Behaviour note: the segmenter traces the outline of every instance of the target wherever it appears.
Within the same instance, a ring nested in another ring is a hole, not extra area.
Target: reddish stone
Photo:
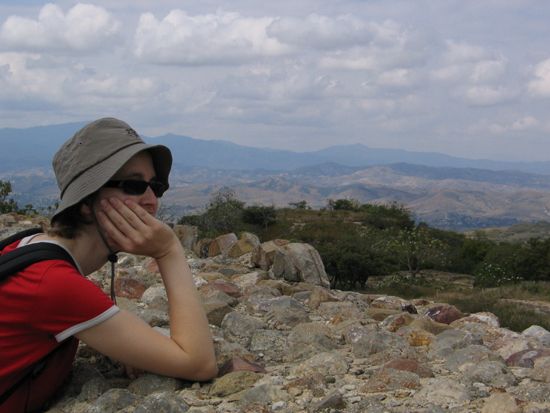
[[[233,357],[222,365],[219,370],[218,377],[220,377],[232,372],[239,371],[250,371],[258,373],[267,373],[264,367],[258,364],[244,359],[237,356],[233,356]]]
[[[239,298],[242,294],[240,288],[235,284],[221,279],[217,279],[208,283],[207,285],[217,290],[221,291],[230,296],[235,298]]]
[[[431,308],[426,312],[427,316],[440,323],[449,324],[454,321],[463,317],[465,317],[463,313],[455,307],[451,305],[439,305]]]
[[[160,273],[156,260],[152,258],[150,258],[145,262],[144,266],[148,273]]]
[[[542,357],[546,357],[550,356],[550,349],[526,349],[513,354],[505,360],[508,366],[516,367],[533,368],[534,366],[535,360]]]
[[[385,364],[384,368],[391,368],[397,370],[407,371],[415,373],[421,377],[427,378],[428,377],[434,377],[434,375],[430,368],[420,364],[419,362],[413,359],[408,359],[400,358],[392,360]]]
[[[132,299],[140,299],[147,287],[143,283],[136,279],[123,276],[118,276],[120,277],[115,278],[115,290],[117,296],[124,297]]]

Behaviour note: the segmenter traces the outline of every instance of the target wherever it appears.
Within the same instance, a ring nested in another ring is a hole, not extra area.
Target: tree
[[[445,244],[439,240],[431,237],[427,228],[420,225],[412,229],[404,229],[399,231],[396,237],[389,242],[389,247],[400,261],[405,264],[411,276],[417,275],[422,268],[426,268],[427,264],[442,260],[445,248]]]
[[[360,204],[357,200],[353,199],[336,199],[338,200],[329,199],[328,202],[328,209],[331,210],[339,210],[356,211],[360,208]]]
[[[292,208],[303,210],[310,210],[311,208],[308,204],[306,200],[302,200],[298,202],[293,202],[289,203],[289,206],[294,207]]]
[[[223,187],[215,193],[214,193],[207,208],[206,212],[202,215],[203,227],[208,234],[213,235],[235,231],[237,227],[242,221],[242,215],[244,206],[244,202],[237,199],[235,191],[227,187]]]
[[[265,229],[276,222],[276,211],[274,206],[263,206],[251,206],[247,207],[243,210],[242,217],[243,221],[246,223],[263,227]]]
[[[18,208],[17,207],[17,203],[12,199],[8,199],[9,194],[12,192],[12,187],[10,181],[4,181],[0,180],[0,213],[16,212]]]

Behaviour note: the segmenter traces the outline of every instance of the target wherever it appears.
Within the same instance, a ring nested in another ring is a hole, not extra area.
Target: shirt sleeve
[[[35,327],[40,330],[52,335],[59,342],[79,332],[103,322],[117,313],[119,309],[113,302],[101,289],[79,273],[71,264],[56,259],[45,271],[37,293],[35,312],[36,318]]]

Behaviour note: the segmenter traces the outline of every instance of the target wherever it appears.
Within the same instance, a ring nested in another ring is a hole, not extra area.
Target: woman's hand
[[[136,203],[128,199],[123,201],[117,198],[101,199],[97,218],[109,245],[114,251],[120,251],[140,255],[150,256],[156,259],[160,259],[174,251],[181,248],[179,241],[169,226],[157,219]]]

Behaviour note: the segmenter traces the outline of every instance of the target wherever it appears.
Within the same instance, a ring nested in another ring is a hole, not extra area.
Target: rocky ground
[[[238,238],[233,235],[207,242],[190,241],[187,230],[178,230],[184,245],[195,247],[196,252],[189,250],[189,262],[204,303],[214,337],[220,373],[215,380],[205,383],[194,383],[148,374],[133,379],[127,378],[121,367],[84,345],[80,346],[73,375],[48,413],[173,412],[205,413],[238,412],[517,412],[550,412],[550,332],[534,325],[520,334],[499,326],[498,319],[491,313],[464,314],[448,304],[417,300],[407,301],[397,297],[364,294],[327,289],[327,280],[316,251],[304,244],[289,244],[282,240],[261,244],[250,234]],[[161,332],[169,334],[166,295],[154,262],[144,257],[122,256],[119,261],[116,285],[119,306],[136,313]],[[34,223],[4,217],[0,222],[0,236]],[[106,268],[92,275],[92,280],[107,290],[109,276]]]

